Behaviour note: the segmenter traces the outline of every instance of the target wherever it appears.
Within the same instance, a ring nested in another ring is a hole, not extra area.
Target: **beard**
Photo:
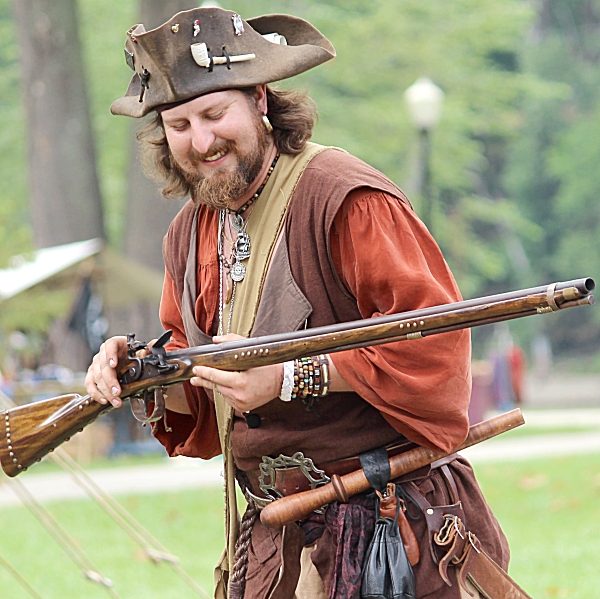
[[[262,169],[266,152],[270,142],[261,119],[256,119],[255,124],[256,141],[254,145],[247,153],[241,153],[236,143],[230,140],[222,142],[213,146],[208,153],[200,154],[193,149],[188,156],[192,170],[186,170],[171,156],[173,169],[187,184],[190,190],[191,199],[198,205],[203,204],[217,210],[231,207],[245,194]],[[237,166],[232,171],[225,167],[216,169],[209,177],[199,174],[197,167],[205,158],[220,151],[235,154],[237,158]]]

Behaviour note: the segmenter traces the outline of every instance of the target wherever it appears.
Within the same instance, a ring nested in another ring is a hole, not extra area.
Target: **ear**
[[[255,98],[257,108],[260,113],[264,115],[267,113],[267,85],[263,84],[256,87],[256,91]]]

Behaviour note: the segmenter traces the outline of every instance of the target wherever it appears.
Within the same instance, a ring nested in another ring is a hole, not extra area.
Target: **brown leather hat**
[[[130,28],[126,42],[125,53],[127,63],[135,72],[125,96],[115,101],[110,108],[113,114],[139,118],[161,105],[182,102],[211,92],[253,86],[273,82],[294,76],[335,57],[335,51],[331,43],[314,27],[302,19],[282,14],[266,15],[245,21],[234,12],[218,8],[199,8],[179,13],[158,28],[148,31],[141,24]]]

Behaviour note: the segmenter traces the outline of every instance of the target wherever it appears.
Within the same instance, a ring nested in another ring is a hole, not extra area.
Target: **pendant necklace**
[[[280,155],[277,153],[270,167],[262,184],[253,196],[242,206],[237,210],[221,209],[219,213],[218,247],[219,269],[219,336],[230,332],[237,284],[243,281],[246,275],[246,266],[242,263],[250,257],[251,249],[251,241],[246,229],[250,215],[245,219],[241,215],[251,207],[261,194],[269,179],[276,165]],[[231,263],[225,256],[224,249],[225,227],[227,214],[229,218],[229,222],[236,235],[232,249]],[[226,268],[232,283],[231,293],[228,291],[225,303],[229,305],[229,315],[226,333],[223,330],[223,313],[224,307],[223,288]]]
[[[241,282],[245,278],[246,272],[246,267],[242,262],[250,257],[251,241],[246,229],[248,223],[248,219],[244,220],[241,214],[229,214],[230,223],[236,234],[235,244],[233,250],[233,254],[234,262],[231,267],[230,274],[234,283]]]

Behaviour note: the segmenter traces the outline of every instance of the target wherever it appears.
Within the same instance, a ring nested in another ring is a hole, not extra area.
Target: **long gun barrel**
[[[168,352],[157,342],[152,349],[152,355],[138,359],[133,351],[118,367],[123,399],[134,398],[132,409],[143,400],[147,405],[150,391],[154,394],[153,404],[162,403],[162,389],[189,380],[194,366],[203,365],[231,371],[238,371],[320,353],[328,353],[404,340],[414,340],[436,334],[594,303],[593,291],[596,283],[590,278],[579,279],[402,313],[282,334],[259,337]],[[0,464],[7,475],[16,476],[104,413],[112,409],[112,405],[96,403],[87,396],[71,394],[13,408],[0,413]],[[163,344],[169,336],[163,336]]]

